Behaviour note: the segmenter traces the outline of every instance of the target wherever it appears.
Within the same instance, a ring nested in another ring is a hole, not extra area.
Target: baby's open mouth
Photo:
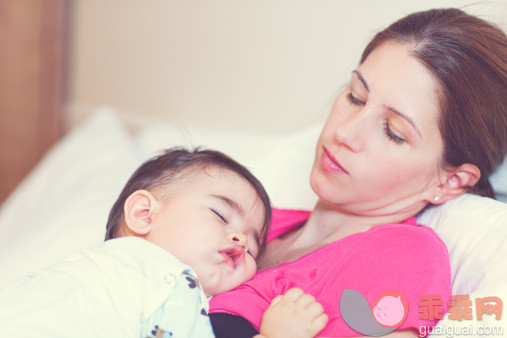
[[[245,255],[245,251],[243,247],[239,245],[234,245],[229,248],[220,251],[220,253],[224,258],[226,263],[235,269],[242,261],[243,260]]]

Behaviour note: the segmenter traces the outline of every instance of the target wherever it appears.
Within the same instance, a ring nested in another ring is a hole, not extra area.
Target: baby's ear
[[[145,190],[138,190],[131,194],[127,199],[124,205],[124,215],[126,227],[136,236],[143,236],[149,233],[152,228],[152,217],[159,207],[160,203],[151,193]]]

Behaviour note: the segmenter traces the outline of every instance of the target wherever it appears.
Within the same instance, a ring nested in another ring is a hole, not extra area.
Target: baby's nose
[[[242,233],[232,233],[228,235],[228,238],[236,244],[240,245],[241,246],[246,249],[247,247],[247,237]]]

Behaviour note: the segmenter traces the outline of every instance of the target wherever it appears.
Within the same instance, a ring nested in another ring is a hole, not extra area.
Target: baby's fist
[[[264,314],[260,329],[260,334],[269,338],[284,337],[304,338],[313,337],[326,326],[328,319],[321,304],[317,302],[313,296],[306,294],[300,288],[292,288],[283,295],[279,295],[273,299],[269,307]]]

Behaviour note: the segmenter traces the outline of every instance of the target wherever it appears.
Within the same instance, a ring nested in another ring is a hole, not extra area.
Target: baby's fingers
[[[282,299],[282,295],[279,295],[277,296],[271,301],[270,306],[273,306],[279,303]]]
[[[313,301],[313,302],[306,307],[306,311],[308,316],[311,318],[316,318],[318,317],[324,313],[324,309],[322,305],[318,302],[314,300]]]
[[[296,301],[304,294],[303,290],[299,288],[291,288],[282,296],[287,300],[295,302]]]
[[[329,320],[328,316],[324,313],[323,313],[311,322],[313,326],[315,331],[314,335],[323,330],[327,324]]]
[[[310,306],[315,303],[318,304],[313,296],[309,294],[302,294],[297,300],[297,304],[302,308],[306,308]]]

